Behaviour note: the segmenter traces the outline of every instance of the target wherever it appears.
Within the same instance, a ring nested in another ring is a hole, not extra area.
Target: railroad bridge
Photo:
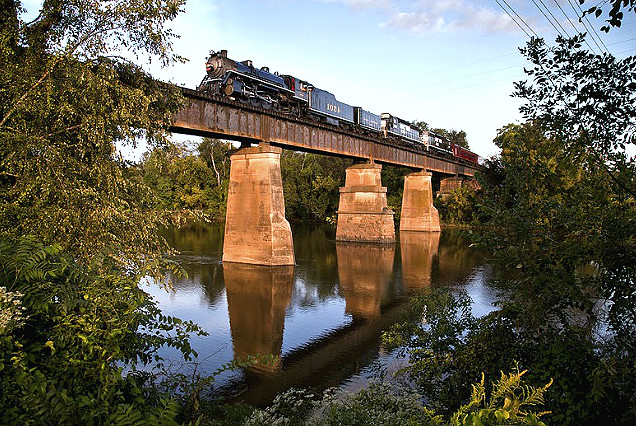
[[[345,186],[340,188],[340,199],[336,237],[338,241],[385,243],[395,243],[394,213],[387,206],[386,187],[382,187],[380,174],[382,163],[407,167],[415,171],[405,177],[400,227],[400,231],[415,231],[438,232],[440,228],[438,211],[433,207],[432,171],[448,177],[442,180],[442,188],[457,185],[466,177],[472,177],[479,166],[461,159],[438,156],[412,145],[355,129],[346,129],[249,105],[220,96],[207,95],[190,89],[181,88],[186,100],[184,107],[173,117],[171,132],[241,141],[241,148],[232,155],[223,254],[223,261],[268,265],[294,265],[294,256],[291,229],[284,215],[284,200],[280,167],[280,154],[283,148],[358,159],[360,163],[349,167],[346,172]]]

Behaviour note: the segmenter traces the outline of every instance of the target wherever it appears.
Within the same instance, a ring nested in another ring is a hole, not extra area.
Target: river
[[[198,323],[209,335],[193,338],[192,345],[199,355],[194,363],[181,366],[176,352],[165,350],[162,354],[168,361],[175,360],[172,369],[187,374],[198,373],[209,374],[235,359],[257,354],[276,356],[274,362],[219,373],[214,383],[216,392],[250,404],[261,405],[269,403],[276,394],[291,387],[313,387],[321,389],[331,386],[354,388],[361,386],[382,366],[394,364],[394,355],[380,346],[380,332],[399,320],[408,305],[408,295],[425,288],[446,286],[456,290],[465,289],[473,300],[473,314],[480,316],[492,310],[496,292],[487,285],[490,269],[479,252],[470,248],[468,240],[461,232],[445,230],[441,233],[400,233],[398,243],[391,245],[335,243],[335,230],[325,224],[292,223],[296,266],[270,267],[221,263],[223,231],[222,225],[200,225],[168,231],[166,235],[168,242],[181,253],[175,258],[187,272],[188,278],[170,277],[174,291],[166,291],[165,287],[151,282],[143,288],[153,296],[164,313]]]

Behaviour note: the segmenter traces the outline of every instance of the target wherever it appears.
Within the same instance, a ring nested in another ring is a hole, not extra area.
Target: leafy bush
[[[516,370],[508,375],[502,373],[500,379],[491,385],[492,391],[488,397],[483,374],[480,382],[472,386],[472,394],[469,402],[446,419],[432,410],[422,405],[421,398],[418,394],[408,388],[396,388],[383,383],[378,383],[356,392],[350,393],[329,389],[321,396],[305,390],[290,390],[278,396],[270,407],[263,410],[256,410],[245,424],[249,426],[272,425],[280,426],[295,425],[320,426],[366,426],[381,425],[434,426],[451,425],[455,426],[482,425],[527,425],[546,426],[538,419],[545,413],[536,411],[537,407],[543,404],[543,397],[551,382],[541,387],[535,387],[524,384],[522,378],[525,372]]]
[[[470,299],[464,294],[455,297],[445,289],[417,296],[413,301],[409,317],[382,336],[387,347],[398,347],[401,355],[408,357],[409,364],[400,371],[425,397],[429,406],[441,414],[448,415],[456,410],[470,398],[468,390],[470,383],[477,381],[483,372],[486,379],[495,377],[502,371],[514,369],[517,362],[531,372],[526,377],[529,384],[540,387],[554,380],[551,390],[546,396],[545,405],[551,412],[548,418],[556,424],[567,425],[592,424],[630,425],[635,415],[633,374],[628,373],[636,364],[633,347],[617,336],[599,341],[589,328],[572,325],[555,327],[544,326],[537,328],[528,327],[525,313],[521,313],[510,304],[481,318],[473,318],[469,311]]]
[[[32,425],[45,424],[174,424],[174,418],[179,408],[175,402],[160,395],[150,399],[133,375],[126,377],[122,368],[134,368],[137,364],[161,361],[157,351],[163,345],[175,347],[187,358],[195,354],[188,342],[189,334],[201,331],[192,323],[162,315],[146,294],[137,287],[138,278],[116,268],[108,257],[97,257],[89,267],[82,266],[55,246],[45,246],[32,238],[23,238],[17,241],[0,240],[0,286],[3,290],[2,315],[9,318],[0,330],[0,377],[3,387],[0,397],[0,423]]]
[[[440,214],[440,217],[443,222],[449,224],[458,224],[467,225],[480,223],[478,203],[479,201],[479,192],[471,187],[466,186],[453,189],[450,194],[435,198],[434,203]]]

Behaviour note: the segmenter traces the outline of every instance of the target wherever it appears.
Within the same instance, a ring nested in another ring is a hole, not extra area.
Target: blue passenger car
[[[381,129],[381,117],[365,110],[360,107],[354,107],[354,117],[355,123],[359,125],[364,128],[379,132]]]
[[[329,92],[314,87],[309,90],[309,109],[326,117],[328,122],[331,124],[337,125],[339,120],[354,123],[354,116],[353,107],[337,100],[334,95]]]

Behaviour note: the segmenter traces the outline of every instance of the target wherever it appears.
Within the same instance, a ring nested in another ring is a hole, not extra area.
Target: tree
[[[527,99],[521,110],[529,121],[521,125],[510,125],[500,130],[495,142],[502,149],[499,167],[502,176],[484,185],[488,208],[497,227],[481,233],[481,244],[492,249],[493,257],[504,272],[502,280],[510,299],[504,303],[504,314],[520,332],[522,353],[530,354],[526,361],[535,365],[534,370],[551,374],[557,384],[567,382],[569,387],[553,402],[571,407],[570,413],[558,413],[561,422],[570,423],[607,419],[618,424],[629,424],[634,415],[633,380],[619,380],[636,363],[636,290],[636,242],[635,161],[627,156],[626,147],[633,144],[636,119],[636,64],[633,57],[620,61],[607,54],[597,55],[580,50],[581,35],[569,40],[559,38],[557,46],[549,49],[541,40],[533,39],[523,51],[535,65],[528,73],[534,78],[533,83],[517,83],[516,95]],[[576,376],[563,375],[558,363],[581,366]],[[600,320],[607,331],[600,342],[594,331]],[[599,316],[599,299],[609,310]],[[590,394],[596,395],[594,402],[586,398]]]
[[[444,129],[440,128],[435,128],[431,130],[438,134],[447,140],[452,143],[463,147],[469,149],[466,132],[462,130],[457,131],[453,129],[449,130]]]
[[[412,125],[416,127],[420,130],[422,131],[426,131],[430,130],[429,125],[427,122],[414,120],[414,121],[411,122]]]
[[[172,112],[178,107],[180,97],[175,90],[155,81],[138,66],[121,56],[122,51],[129,55],[155,58],[166,64],[180,58],[170,50],[172,34],[163,25],[176,17],[183,4],[183,0],[93,2],[85,0],[45,0],[37,18],[31,22],[22,21],[20,1],[2,0],[0,32],[0,183],[0,233],[14,237],[26,234],[37,235],[47,243],[59,243],[80,258],[87,260],[98,252],[107,250],[123,261],[136,260],[139,268],[156,254],[165,252],[165,246],[154,234],[155,225],[161,217],[148,211],[150,204],[145,188],[126,177],[126,164],[117,155],[114,143],[135,144],[144,137],[153,147],[165,142],[165,126]]]
[[[421,307],[402,331],[413,364],[408,368],[426,394],[445,404],[460,392],[462,381],[482,370],[488,374],[507,369],[514,359],[534,372],[529,379],[537,384],[554,377],[554,391],[545,403],[552,412],[550,420],[558,424],[631,424],[636,415],[635,382],[629,372],[636,364],[636,190],[635,160],[627,155],[628,146],[634,146],[636,122],[636,63],[633,57],[618,61],[609,54],[597,55],[581,50],[583,35],[568,39],[558,38],[556,47],[548,48],[541,39],[532,39],[522,51],[535,66],[527,72],[534,81],[516,83],[516,94],[526,100],[521,110],[528,122],[501,128],[495,142],[501,149],[501,158],[490,163],[489,176],[481,181],[485,195],[483,210],[491,219],[492,227],[477,231],[479,245],[490,250],[498,272],[496,283],[502,290],[501,310],[462,325],[465,316],[435,310],[435,301],[416,301]],[[457,306],[452,300],[444,306]]]
[[[586,235],[597,239],[593,256],[587,260],[599,264],[601,292],[612,301],[611,318],[616,328],[622,328],[626,314],[632,327],[636,318],[629,314],[636,305],[636,295],[633,289],[636,281],[636,270],[632,260],[636,254],[634,238],[634,200],[636,196],[636,160],[627,156],[627,147],[636,145],[636,56],[618,60],[608,54],[597,55],[581,50],[582,34],[569,39],[557,38],[558,45],[549,49],[540,39],[532,39],[522,51],[535,65],[527,74],[535,78],[533,86],[526,82],[517,83],[515,95],[528,100],[521,110],[527,118],[541,123],[545,136],[559,145],[559,153],[550,160],[557,167],[565,167],[569,164],[578,163],[580,177],[590,185],[577,187],[577,199],[567,204],[565,209],[576,208],[577,203],[583,210],[598,209],[598,213],[572,217],[581,221],[565,236]],[[630,258],[616,253],[614,247],[620,247]],[[529,166],[525,173],[535,173]]]
[[[634,160],[627,157],[626,146],[636,144],[636,55],[619,61],[608,53],[598,55],[582,50],[583,34],[569,39],[558,37],[556,46],[548,48],[542,39],[532,39],[522,51],[535,66],[527,71],[528,75],[534,78],[534,86],[525,81],[515,83],[515,96],[526,99],[527,103],[520,108],[526,119],[541,121],[549,136],[559,137],[570,154],[585,153],[590,155],[616,185],[620,191],[636,196]]]
[[[621,9],[627,8],[627,10],[632,12],[636,10],[636,0],[610,0],[611,7],[612,6],[608,13],[609,18],[605,21],[610,25],[606,25],[601,28],[602,31],[609,32],[610,27],[620,27],[624,16]],[[586,10],[581,18],[588,14],[594,14],[598,19],[603,13],[602,6],[606,3],[604,2],[593,6]],[[588,0],[578,0],[581,5],[592,1]]]
[[[157,82],[136,65],[119,55],[148,56],[166,63],[180,59],[170,52],[171,32],[163,27],[178,14],[183,0],[132,1],[45,0],[37,19],[24,23],[20,1],[0,0],[0,319],[0,379],[2,383],[0,424],[154,424],[174,425],[178,407],[174,401],[154,393],[143,383],[148,374],[132,373],[138,364],[158,363],[157,349],[165,344],[179,349],[186,357],[193,354],[187,337],[200,329],[193,324],[164,316],[137,284],[147,271],[159,271],[170,264],[161,258],[166,248],[156,229],[162,215],[151,212],[152,198],[131,167],[116,154],[115,143],[134,144],[143,137],[153,146],[163,146],[167,121],[181,100],[176,90]]]
[[[117,261],[107,256],[94,257],[89,265],[79,265],[73,257],[61,252],[59,246],[45,246],[30,236],[13,241],[0,237],[0,319],[10,312],[11,321],[0,322],[0,378],[3,388],[0,394],[0,424],[65,425],[107,424],[176,425],[174,419],[180,407],[165,395],[152,395],[143,382],[144,374],[135,373],[126,375],[123,367],[134,372],[139,364],[156,363],[159,359],[157,350],[164,345],[172,346],[188,357],[196,354],[189,345],[188,335],[201,331],[195,324],[163,316],[156,306],[137,285],[140,276],[124,274]]]
[[[231,143],[205,138],[198,146],[195,153],[185,145],[171,144],[157,148],[145,154],[141,163],[136,170],[140,175],[141,180],[147,185],[155,197],[153,208],[157,210],[181,216],[196,217],[202,213],[218,219],[225,217],[230,165],[229,152],[232,147]]]
[[[339,198],[339,187],[344,185],[344,181],[346,168],[352,164],[352,160],[346,159],[334,158],[316,154],[287,151],[283,151],[281,158],[281,171],[285,201],[286,217],[295,219],[324,221],[334,216],[338,208]]]

